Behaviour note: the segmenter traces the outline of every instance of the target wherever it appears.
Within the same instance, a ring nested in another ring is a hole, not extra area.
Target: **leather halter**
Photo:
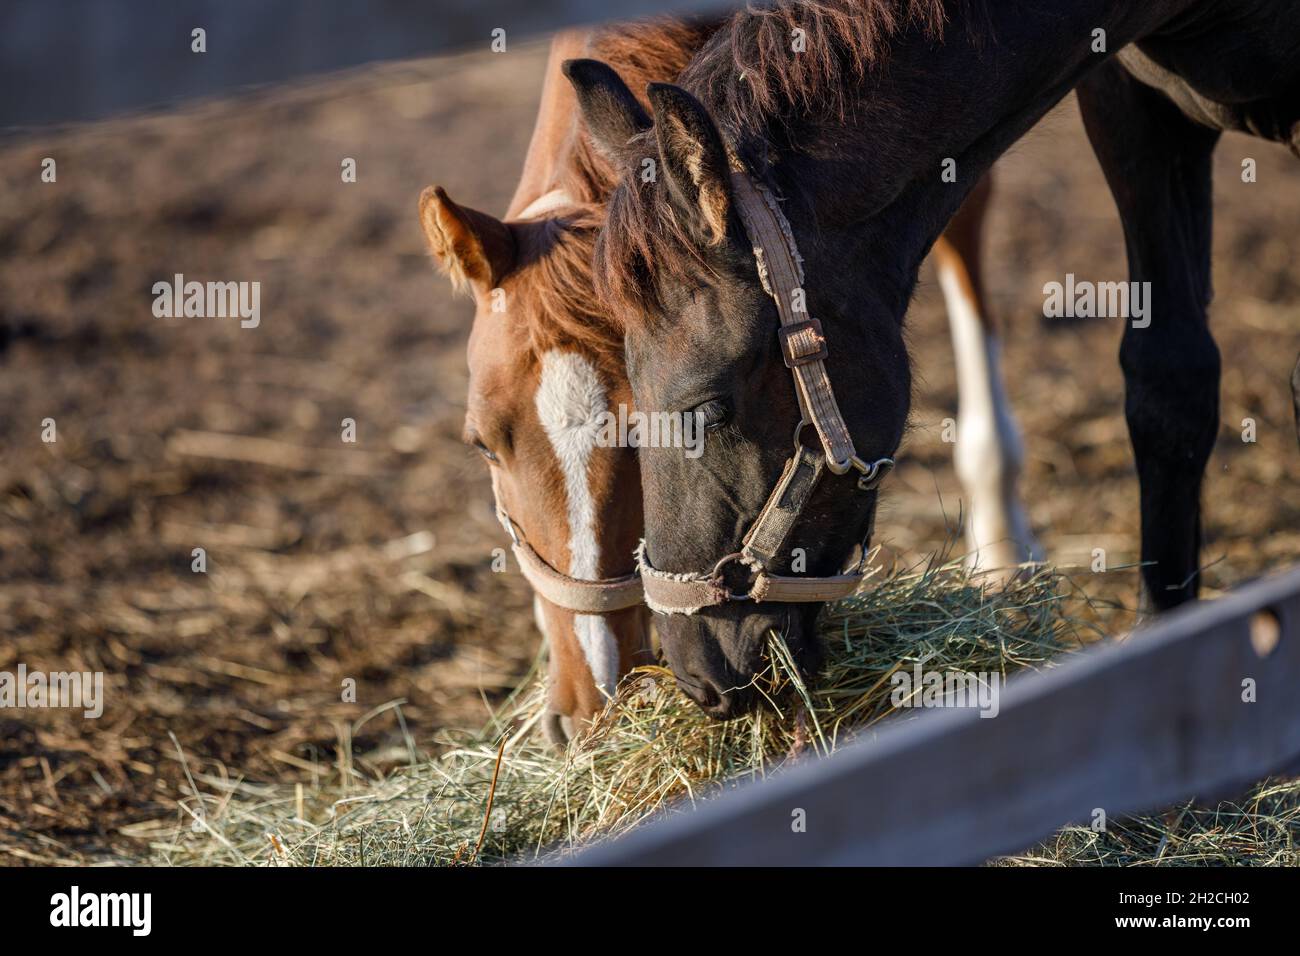
[[[603,614],[641,604],[643,600],[642,582],[637,572],[614,578],[588,580],[575,578],[560,572],[542,558],[527,541],[522,531],[504,510],[497,506],[497,517],[511,539],[512,548],[524,576],[539,595],[556,606],[581,614]]]
[[[861,562],[849,573],[824,577],[776,575],[769,571],[825,472],[840,476],[858,470],[857,489],[871,492],[893,468],[894,460],[886,457],[869,464],[858,456],[832,390],[825,364],[829,351],[820,322],[795,308],[802,301],[803,265],[788,221],[771,192],[743,169],[734,169],[730,178],[737,209],[751,244],[762,286],[775,301],[780,319],[779,336],[784,360],[794,379],[801,417],[794,434],[794,451],[754,524],[750,527],[738,552],[725,556],[708,572],[668,573],[650,566],[643,539],[636,553],[647,605],[659,613],[693,614],[706,607],[733,601],[800,603],[836,600],[850,595],[862,580]],[[733,593],[723,580],[722,569],[733,560],[749,568],[755,575],[747,593]],[[811,423],[820,439],[821,452],[806,447],[801,440],[803,429]]]

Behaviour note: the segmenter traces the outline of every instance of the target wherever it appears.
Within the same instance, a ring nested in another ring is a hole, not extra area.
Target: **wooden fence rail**
[[[1300,574],[1300,568],[1241,587],[1222,599],[1181,608],[1123,640],[1080,651],[1053,669],[1012,678],[1002,690],[999,714],[988,720],[973,709],[937,709],[895,724],[834,754],[705,802],[692,812],[672,812],[619,840],[593,847],[566,861],[582,865],[967,865],[1024,849],[1070,822],[1091,823],[1098,808],[1110,818],[1148,811],[1189,799],[1226,796],[1263,776],[1293,768],[1300,759]],[[792,824],[801,815],[805,832]]]

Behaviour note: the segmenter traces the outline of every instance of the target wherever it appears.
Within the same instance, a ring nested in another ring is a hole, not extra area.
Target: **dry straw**
[[[346,758],[338,763],[349,776],[306,788],[197,777],[181,809],[182,824],[155,831],[155,861],[166,864],[345,865],[460,865],[528,861],[626,831],[668,806],[684,808],[725,788],[777,772],[794,762],[828,753],[883,719],[910,719],[891,705],[892,673],[924,660],[927,669],[1008,674],[1015,670],[1048,666],[1053,658],[1097,636],[1094,609],[1078,589],[1057,572],[1042,571],[997,590],[973,581],[951,565],[880,574],[859,594],[826,610],[820,622],[828,660],[815,690],[804,687],[793,673],[785,646],[773,640],[770,670],[756,682],[768,703],[752,716],[728,723],[713,723],[675,690],[669,671],[646,667],[632,674],[590,734],[562,753],[549,748],[535,730],[544,702],[540,682],[530,678],[479,733],[443,738],[439,755],[395,772],[380,782],[364,781]],[[1105,833],[1070,827],[1033,851],[997,862],[1006,865],[1300,863],[1300,783],[1261,785],[1242,805],[1224,804],[1208,811],[1185,806],[1158,818],[1112,821]]]

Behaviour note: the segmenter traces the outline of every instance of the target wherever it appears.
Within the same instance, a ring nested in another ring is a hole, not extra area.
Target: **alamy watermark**
[[[16,672],[0,671],[0,709],[51,708],[83,709],[83,716],[89,719],[97,719],[103,714],[103,672],[53,672],[29,671],[25,664],[20,663]]]
[[[605,410],[595,418],[598,429],[597,444],[601,447],[640,448],[683,448],[687,458],[694,459],[702,456],[706,429],[695,412],[652,412],[630,411],[625,404],[619,404],[616,411]]]
[[[84,927],[122,927],[131,929],[133,935],[138,937],[150,935],[152,894],[147,892],[117,893],[99,892],[82,892],[78,885],[72,885],[69,892],[53,894],[50,899],[51,910],[49,921],[51,926],[71,928]]]
[[[1074,273],[1067,273],[1064,283],[1052,281],[1043,286],[1044,302],[1043,315],[1048,318],[1118,318],[1131,319],[1133,329],[1147,328],[1151,322],[1151,282],[1106,282],[1096,283],[1086,280],[1076,280]]]
[[[997,717],[1000,707],[1000,693],[1003,676],[997,672],[973,672],[924,670],[924,661],[918,661],[910,671],[901,669],[891,676],[892,689],[890,699],[892,706],[896,709],[966,707],[979,709],[981,718]]]
[[[154,283],[151,290],[154,296],[152,309],[154,317],[163,318],[197,317],[202,318],[239,318],[241,328],[256,328],[260,323],[260,281],[186,282],[183,274],[177,273],[171,282],[161,281]]]

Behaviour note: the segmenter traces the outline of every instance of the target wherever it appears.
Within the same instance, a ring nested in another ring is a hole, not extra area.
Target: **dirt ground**
[[[335,761],[342,740],[363,773],[377,773],[432,743],[439,727],[473,725],[529,671],[537,652],[526,583],[516,574],[491,573],[492,549],[503,546],[482,464],[458,443],[466,381],[463,353],[471,308],[432,272],[414,212],[419,189],[436,181],[465,203],[501,213],[515,183],[535,112],[546,48],[536,44],[487,53],[377,67],[167,113],[0,139],[0,670],[103,670],[108,706],[98,721],[61,711],[0,711],[0,863],[134,860],[146,849],[139,824],[172,814],[185,777],[177,744],[194,772],[306,781]],[[1070,99],[999,164],[988,257],[993,306],[1008,326],[1005,373],[1027,440],[1025,491],[1034,525],[1056,563],[1085,565],[1099,546],[1112,566],[1137,560],[1137,489],[1123,419],[1117,319],[1070,323],[1042,319],[1042,285],[1067,273],[1104,282],[1126,277],[1118,220]],[[1224,357],[1222,428],[1207,487],[1206,580],[1212,592],[1300,556],[1300,465],[1287,385],[1300,327],[1300,168],[1276,147],[1230,136],[1219,151],[1215,326]],[[919,379],[912,431],[877,525],[882,542],[911,562],[942,546],[961,503],[942,422],[956,412],[953,360],[937,285],[927,267],[909,325]],[[178,273],[197,280],[260,280],[262,324],[242,330],[235,319],[155,319],[150,287]],[[1096,594],[1133,604],[1134,572],[1093,577]],[[1241,183],[1242,158],[1258,159],[1258,183]],[[40,182],[42,158],[57,159],[57,183]],[[340,182],[342,158],[357,159],[357,183]],[[191,571],[193,548],[206,549],[207,573]],[[356,444],[340,441],[343,419],[356,420]],[[1244,418],[1257,421],[1255,443],[1240,440]],[[356,680],[356,704],[340,700],[344,680]],[[42,442],[43,419],[55,419],[57,442]]]

